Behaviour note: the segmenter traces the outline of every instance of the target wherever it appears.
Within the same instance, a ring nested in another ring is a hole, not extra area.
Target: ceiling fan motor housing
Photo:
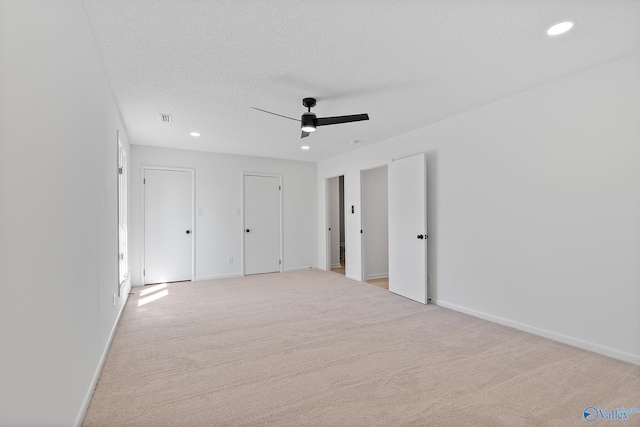
[[[317,119],[315,113],[308,112],[303,114],[301,118],[301,126],[302,130],[306,132],[310,132],[315,131],[315,129],[317,125]]]

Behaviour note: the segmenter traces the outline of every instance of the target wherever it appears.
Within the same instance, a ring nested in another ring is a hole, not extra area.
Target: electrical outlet
[[[229,257],[228,259],[228,263],[231,264],[233,264],[233,257]]]

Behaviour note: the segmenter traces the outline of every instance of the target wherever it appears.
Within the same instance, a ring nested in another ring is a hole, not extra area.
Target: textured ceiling
[[[213,0],[83,0],[110,82],[131,142],[136,144],[304,160],[317,161],[398,135],[628,54],[640,51],[640,0],[457,0],[407,1]],[[369,113],[370,121],[323,127],[301,141],[297,122],[253,110],[252,106],[297,118],[304,112],[303,97],[317,97],[317,117]],[[550,25],[568,18],[577,22],[573,31],[555,39],[544,34]],[[173,123],[161,123],[158,113],[173,114]],[[198,139],[188,135],[192,130],[203,134]],[[312,148],[306,151],[299,149],[303,142]]]

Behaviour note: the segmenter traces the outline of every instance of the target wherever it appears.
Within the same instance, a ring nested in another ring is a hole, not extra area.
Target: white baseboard
[[[228,278],[243,277],[243,273],[230,273],[228,274],[217,275],[207,276],[202,276],[194,277],[193,281],[201,281],[212,280]]]
[[[620,360],[640,366],[640,355],[633,354],[597,344],[580,339],[537,327],[471,309],[432,298],[431,302],[441,307],[453,310],[506,326],[527,332],[569,345],[587,350]]]
[[[240,273],[231,273],[229,274],[216,275],[208,276],[203,276],[195,277],[193,281],[201,281],[221,279],[230,278],[240,277],[244,277],[244,274]],[[282,269],[282,272],[286,272],[299,271],[313,269],[317,269],[317,266],[305,266],[301,267],[286,268]]]
[[[305,266],[303,267],[298,267],[286,268],[281,271],[283,272],[287,272],[300,271],[314,269],[318,269],[318,267],[316,266]]]
[[[365,281],[375,279],[384,278],[388,278],[389,276],[388,272],[384,273],[382,273],[376,274],[366,275]]]
[[[197,276],[192,279],[192,281],[200,281],[211,280],[228,278],[239,277],[243,277],[243,273],[231,273],[227,274],[218,275],[204,276]],[[132,287],[143,287],[147,285],[141,283],[139,284],[133,284]]]
[[[343,266],[339,263],[332,263],[331,268],[335,268]]]
[[[97,385],[98,381],[114,336],[121,317],[128,300],[129,293],[132,287],[131,284],[123,286],[125,291],[122,293],[124,300],[113,326],[106,344],[104,348],[100,359],[95,371],[88,390],[82,403],[82,405],[73,425],[77,427],[80,427],[83,421],[87,411],[95,389]]]

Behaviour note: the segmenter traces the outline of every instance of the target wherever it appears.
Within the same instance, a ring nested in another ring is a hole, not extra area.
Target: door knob
[[[248,229],[244,230],[248,233],[250,232],[250,229]]]
[[[191,230],[186,230],[186,234],[190,234],[191,232]]]
[[[424,239],[424,235],[420,234],[416,236],[418,237],[416,238],[420,239]]]

